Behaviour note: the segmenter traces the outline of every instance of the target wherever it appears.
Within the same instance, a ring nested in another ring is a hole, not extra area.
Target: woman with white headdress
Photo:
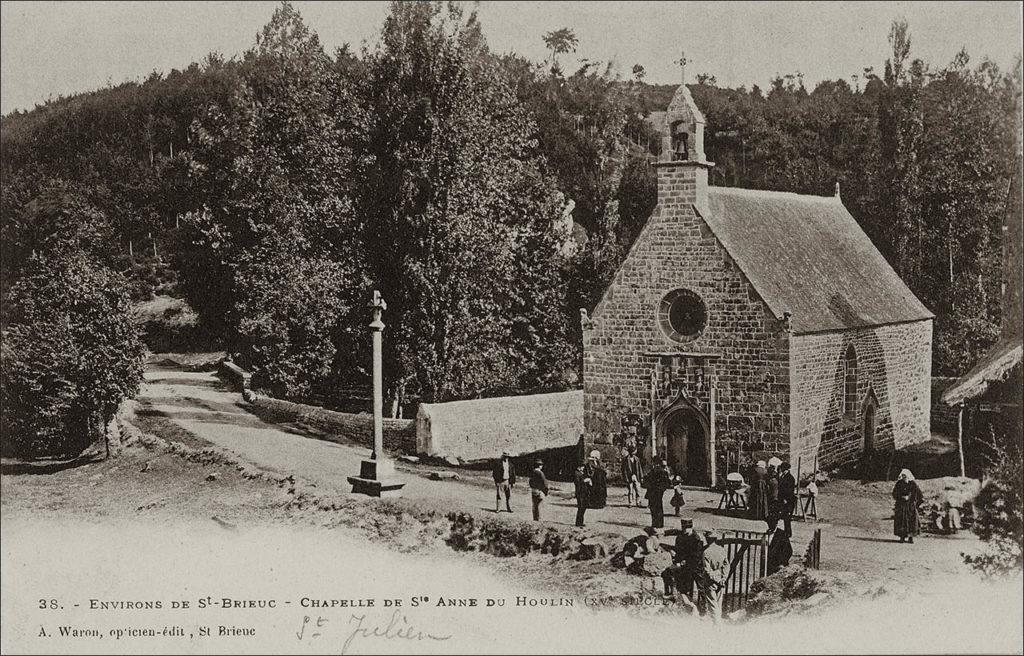
[[[918,508],[923,498],[921,491],[909,469],[903,469],[896,482],[892,493],[895,502],[894,517],[894,534],[899,537],[901,543],[907,541],[913,544],[914,536],[920,534],[920,524],[918,514]]]

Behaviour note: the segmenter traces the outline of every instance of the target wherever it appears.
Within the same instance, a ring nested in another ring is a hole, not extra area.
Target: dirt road
[[[184,438],[217,445],[262,468],[285,475],[294,474],[329,492],[349,493],[347,477],[359,471],[359,461],[367,455],[365,447],[314,440],[292,425],[268,423],[247,412],[239,395],[210,372],[188,372],[151,363],[139,399],[139,417],[145,428],[172,438],[159,424],[166,421],[187,432]],[[822,567],[913,582],[923,577],[964,572],[960,552],[977,550],[979,542],[967,532],[955,537],[922,536],[914,545],[899,544],[891,534],[891,502],[886,494],[867,490],[855,482],[835,482],[824,489],[818,501],[823,521],[816,523],[794,522],[794,551],[801,555],[815,527],[824,529]],[[398,467],[406,484],[404,496],[474,512],[494,512],[494,492],[485,472],[461,472],[459,481],[436,481],[426,478],[432,468],[402,464]],[[587,527],[632,536],[649,523],[647,509],[626,507],[624,488],[609,489],[609,508],[587,511]],[[697,526],[754,530],[761,530],[764,524],[724,515],[717,510],[719,498],[715,492],[689,491],[683,517],[692,518]],[[572,525],[576,516],[571,484],[562,483],[545,502],[544,519],[555,524]],[[524,481],[515,489],[514,516],[530,519],[529,495]],[[675,518],[666,518],[667,525],[671,527]]]

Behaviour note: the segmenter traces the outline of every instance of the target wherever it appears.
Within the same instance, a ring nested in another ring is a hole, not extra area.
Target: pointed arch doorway
[[[685,484],[695,486],[709,486],[711,482],[711,454],[709,423],[705,414],[694,405],[685,399],[680,399],[660,413],[657,420],[658,450],[659,455],[666,458],[671,473],[682,477]]]

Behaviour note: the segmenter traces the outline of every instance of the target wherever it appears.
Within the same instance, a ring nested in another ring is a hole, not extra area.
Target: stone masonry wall
[[[583,392],[577,391],[458,401],[438,404],[420,404],[416,420],[417,452],[431,456],[446,457],[468,463],[494,459],[507,450],[513,457],[558,448],[578,446],[583,429]]]
[[[845,331],[793,336],[791,343],[792,458],[803,457],[804,471],[817,454],[819,468],[829,468],[857,459],[863,448],[864,402],[870,391],[877,401],[875,450],[890,450],[927,440],[930,434],[931,358],[932,321],[921,321]],[[852,412],[844,416],[842,412],[842,399],[845,392],[844,361],[850,343],[855,348],[857,368],[857,401]]]
[[[310,431],[312,437],[335,442],[353,441],[369,448],[373,449],[373,417],[369,414],[354,414],[331,411],[320,407],[295,403],[269,397],[259,396],[251,404],[252,412],[265,420],[277,422],[292,422]],[[415,421],[411,419],[397,419],[385,418],[383,426],[384,449],[391,454],[412,454],[416,452],[416,440]]]
[[[600,450],[613,478],[620,474],[621,447],[629,435],[636,434],[648,462],[651,454],[652,372],[659,378],[654,405],[661,410],[682,394],[708,418],[712,375],[717,376],[716,428],[715,453],[717,478],[724,478],[727,453],[735,453],[738,444],[746,455],[759,450],[786,455],[790,446],[789,407],[789,336],[782,323],[773,316],[693,206],[703,206],[699,195],[707,183],[707,169],[688,163],[658,164],[659,203],[593,314],[593,328],[584,331],[584,417],[586,446]],[[683,287],[700,294],[707,308],[707,326],[700,336],[686,343],[675,343],[662,332],[657,317],[660,302],[668,292]],[[713,353],[721,357],[713,361],[650,355],[651,353]]]

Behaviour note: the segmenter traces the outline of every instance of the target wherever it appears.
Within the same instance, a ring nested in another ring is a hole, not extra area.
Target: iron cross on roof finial
[[[680,59],[673,62],[680,66],[681,70],[681,83],[685,85],[685,68],[687,63],[691,62],[686,58],[684,49],[682,50]]]

